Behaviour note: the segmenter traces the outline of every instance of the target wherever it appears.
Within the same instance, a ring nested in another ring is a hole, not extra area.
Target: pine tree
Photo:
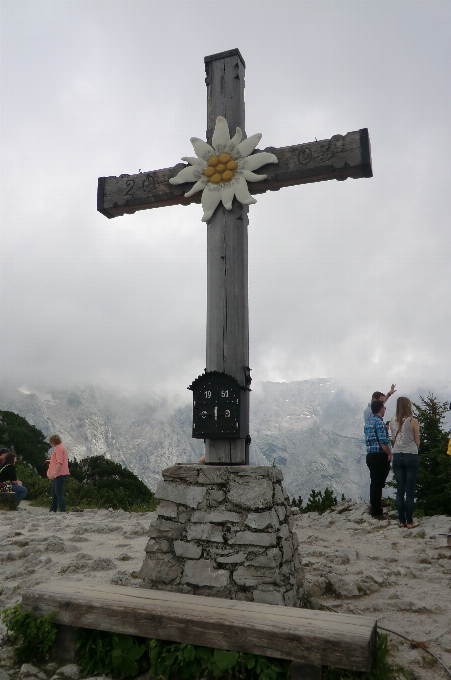
[[[448,436],[444,429],[444,420],[448,407],[448,403],[440,403],[434,395],[429,393],[427,398],[420,397],[422,405],[414,404],[415,414],[419,422],[420,432],[420,466],[416,488],[416,507],[424,511],[425,515],[431,515],[442,514],[451,515],[451,456],[447,455]]]
[[[46,474],[47,468],[44,464],[51,446],[42,432],[34,426],[29,424],[26,419],[11,411],[0,410],[0,447],[4,447],[8,448],[16,453],[18,457],[33,467],[38,473],[42,477],[46,478]]]

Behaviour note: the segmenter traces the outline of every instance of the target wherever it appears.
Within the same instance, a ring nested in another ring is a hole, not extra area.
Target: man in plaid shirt
[[[377,400],[371,403],[371,407],[372,415],[365,424],[364,430],[367,453],[366,460],[367,465],[370,471],[370,496],[371,514],[374,519],[388,519],[387,515],[384,515],[382,508],[382,491],[385,485],[386,479],[390,470],[390,463],[392,459],[392,453],[388,433],[383,421],[386,408],[383,401]]]

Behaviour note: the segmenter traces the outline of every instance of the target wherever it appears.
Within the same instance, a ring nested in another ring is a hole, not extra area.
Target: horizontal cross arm
[[[267,179],[261,182],[252,183],[250,188],[253,195],[279,190],[283,187],[335,179],[340,180],[350,178],[372,177],[371,155],[368,131],[366,128],[343,135],[334,135],[331,139],[279,148],[268,147],[265,151],[275,154],[278,159],[278,164],[268,164],[256,172],[267,175]],[[180,163],[174,167],[131,175],[125,175],[99,178],[98,187],[98,211],[110,218],[147,209],[181,204],[185,205],[202,200],[200,192],[186,199],[184,195],[193,184],[171,185],[168,181],[187,165]]]

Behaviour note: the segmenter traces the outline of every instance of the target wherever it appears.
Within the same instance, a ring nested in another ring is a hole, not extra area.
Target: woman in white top
[[[396,415],[390,422],[390,428],[393,445],[393,460],[392,465],[397,487],[396,501],[400,527],[412,529],[420,524],[413,519],[415,485],[419,467],[419,460],[418,449],[420,441],[418,420],[412,416],[412,402],[406,397],[399,397],[397,401]]]

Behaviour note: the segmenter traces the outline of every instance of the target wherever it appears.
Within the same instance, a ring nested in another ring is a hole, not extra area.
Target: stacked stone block
[[[287,495],[282,486],[283,474],[278,468],[262,466],[177,465],[162,471],[163,479],[157,489],[156,496],[160,501],[156,519],[150,526],[146,555],[140,574],[146,588],[290,606],[300,606],[302,595],[302,571],[297,550],[298,540],[293,531],[294,520]]]

